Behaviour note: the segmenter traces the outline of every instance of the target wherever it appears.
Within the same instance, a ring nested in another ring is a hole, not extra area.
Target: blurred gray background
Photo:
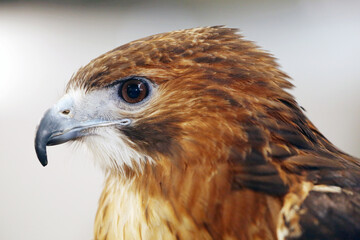
[[[291,76],[296,87],[291,92],[306,110],[309,117],[320,130],[326,136],[341,149],[355,156],[360,156],[360,63],[360,1],[305,0],[291,1],[208,1],[202,0],[172,1],[11,1],[0,2],[0,195],[0,239],[92,239],[92,226],[97,207],[97,203],[103,184],[103,173],[94,166],[92,157],[81,148],[75,151],[67,144],[48,149],[49,165],[44,169],[37,160],[33,147],[35,129],[45,110],[53,104],[63,93],[67,81],[78,68],[99,55],[126,42],[152,34],[179,29],[222,24],[240,29],[245,36],[272,53],[278,58],[283,70]]]

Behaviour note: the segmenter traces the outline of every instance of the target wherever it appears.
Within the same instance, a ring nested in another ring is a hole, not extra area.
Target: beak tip
[[[41,164],[43,167],[47,166],[48,163],[47,156],[45,156],[41,158],[39,156],[39,160]]]
[[[36,148],[36,153],[39,160],[42,166],[45,167],[48,163],[47,157],[46,150],[41,151],[39,148]]]

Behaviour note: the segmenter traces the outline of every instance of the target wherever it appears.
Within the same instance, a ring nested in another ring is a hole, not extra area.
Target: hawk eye
[[[118,92],[122,99],[129,103],[138,103],[142,101],[148,94],[148,92],[149,92],[147,83],[143,80],[135,78],[133,78],[126,81],[122,84],[121,85]]]

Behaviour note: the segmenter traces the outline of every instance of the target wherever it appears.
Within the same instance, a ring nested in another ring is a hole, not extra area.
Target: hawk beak
[[[90,129],[98,127],[103,127],[115,125],[125,126],[131,123],[131,119],[124,119],[113,121],[106,120],[102,119],[98,119],[78,120],[74,118],[72,113],[67,110],[65,111],[60,111],[55,107],[54,107],[46,111],[46,112],[41,120],[36,133],[35,142],[35,148],[37,156],[40,162],[44,166],[48,164],[46,146],[57,145],[86,136],[90,135],[91,133]]]

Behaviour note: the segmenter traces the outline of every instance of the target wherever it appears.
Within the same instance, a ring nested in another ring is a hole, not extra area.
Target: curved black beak
[[[87,126],[73,119],[68,117],[61,113],[55,113],[52,108],[46,111],[46,112],[39,125],[36,133],[35,142],[35,148],[37,156],[40,162],[44,166],[46,166],[48,162],[47,157],[46,146],[56,145],[64,143],[78,138],[86,135],[87,134],[83,131],[88,128]]]
[[[114,125],[118,125],[122,126],[129,125],[132,121],[129,119],[123,119],[112,121],[101,119],[94,119],[78,120],[74,118],[72,112],[61,111],[60,112],[58,108],[54,107],[46,111],[46,112],[41,120],[36,133],[35,142],[35,150],[40,163],[44,166],[48,164],[46,146],[58,145],[69,141],[77,139],[84,136],[88,136],[90,133],[89,129],[97,127],[104,127]]]

